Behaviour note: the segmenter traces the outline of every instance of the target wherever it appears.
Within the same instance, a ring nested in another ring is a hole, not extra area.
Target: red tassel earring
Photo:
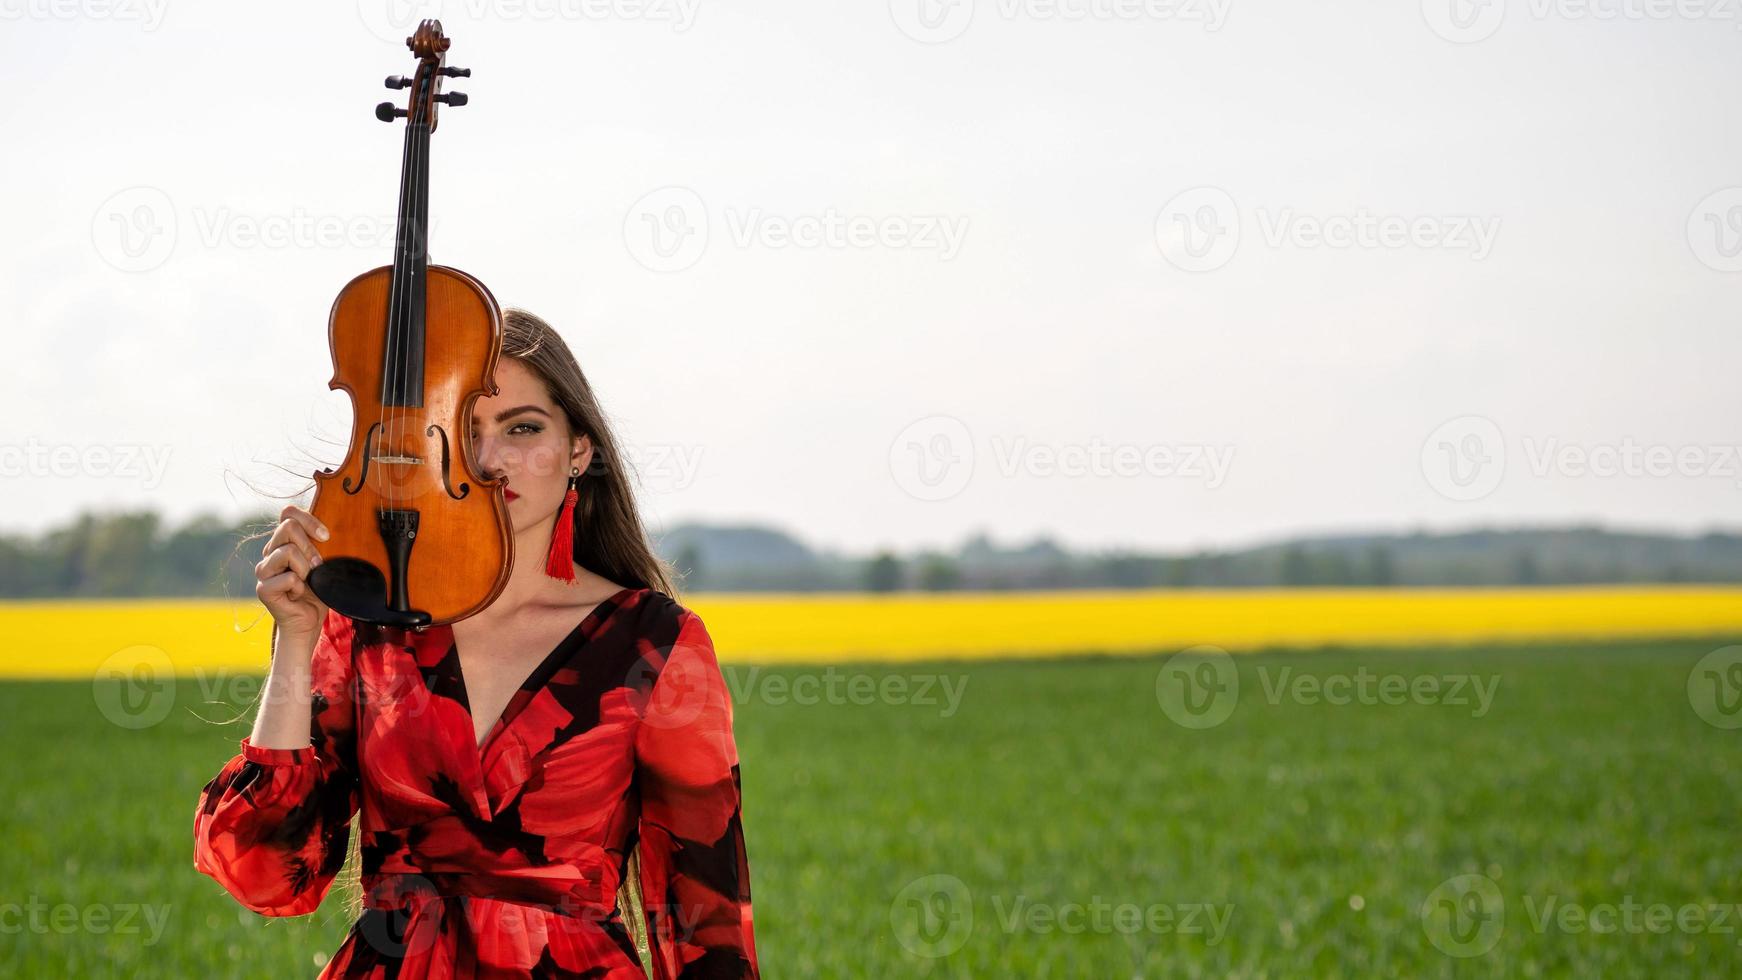
[[[572,583],[575,579],[572,556],[574,535],[573,528],[573,516],[578,500],[578,479],[580,472],[578,468],[573,468],[568,488],[555,525],[545,571],[548,576]]]

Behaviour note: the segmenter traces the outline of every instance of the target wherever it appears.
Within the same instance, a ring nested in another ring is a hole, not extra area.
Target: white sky
[[[1524,1],[1451,10],[1444,2],[1165,0],[859,0],[849,3],[589,0],[275,5],[168,0],[0,0],[7,234],[0,236],[0,305],[7,323],[0,424],[4,530],[37,530],[91,507],[156,506],[174,523],[203,509],[235,514],[257,499],[225,470],[279,491],[346,432],[348,401],[328,390],[327,311],[349,277],[389,261],[402,129],[373,120],[383,76],[413,69],[392,16],[438,11],[472,105],[445,113],[433,141],[431,254],[559,326],[644,469],[644,510],[655,529],[688,519],[770,522],[832,547],[951,545],[980,528],[1006,540],[1048,532],[1073,545],[1171,548],[1241,544],[1293,532],[1580,520],[1688,531],[1738,523],[1741,353],[1742,142],[1736,86],[1742,36],[1734,9]],[[1414,228],[1419,242],[1327,248],[1310,236],[1364,215]],[[1631,444],[1660,454],[1611,476],[1540,458],[1549,445],[1604,455]],[[830,217],[866,219],[870,244],[782,245],[782,233]],[[1007,472],[1009,447],[1126,448],[1075,474],[1030,456]],[[1199,259],[1174,234],[1181,222],[1239,229]],[[1215,452],[1226,472],[1168,471],[1156,448]]]

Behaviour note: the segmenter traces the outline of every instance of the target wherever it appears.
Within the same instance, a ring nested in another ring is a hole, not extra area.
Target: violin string
[[[403,293],[399,320],[400,340],[396,350],[399,359],[396,366],[396,390],[399,396],[392,424],[395,430],[395,457],[406,457],[403,444],[408,392],[405,388],[409,373],[410,343],[416,291],[415,260],[420,231],[418,225],[419,217],[416,205],[419,193],[417,179],[421,166],[422,135],[418,125],[420,109],[425,91],[420,79],[413,91],[418,94],[412,99],[413,110],[407,118],[411,163],[407,179],[407,229],[403,252],[404,258]],[[391,470],[394,477],[392,488],[396,493],[405,474],[398,463]]]
[[[414,326],[421,339],[415,353],[421,358],[427,346],[427,331],[428,162],[430,131],[429,121],[435,113],[433,100],[438,77],[433,66],[425,65],[426,82],[422,87],[415,143],[416,165],[413,169],[414,188],[411,199],[414,213],[411,260],[421,273],[407,284],[414,301],[407,306],[406,327],[409,332]],[[419,387],[416,406],[423,407],[423,373],[420,369],[418,373]],[[411,373],[409,360],[414,352],[407,346],[407,364],[402,368],[408,380]],[[425,455],[422,451],[411,458],[418,458],[420,468]],[[412,433],[422,447],[422,433]],[[414,324],[412,318],[414,314],[422,314]]]
[[[422,273],[407,284],[415,301],[407,306],[406,324],[408,332],[414,325],[420,337],[416,354],[421,358],[427,346],[427,312],[428,182],[429,144],[431,132],[430,122],[434,114],[434,97],[438,79],[434,66],[424,65],[426,81],[422,87],[415,143],[416,165],[413,169],[414,188],[411,199],[414,212],[411,261]],[[421,369],[418,373],[419,387],[416,406],[423,407],[423,373]],[[409,379],[410,373],[409,359],[414,352],[407,348],[407,364],[402,368]],[[420,461],[415,465],[422,466],[426,455],[421,452],[412,457]],[[412,320],[413,312],[422,314],[415,325]],[[413,434],[422,447],[422,435],[420,431]],[[421,480],[421,471],[414,479]]]
[[[391,306],[396,312],[390,324],[394,340],[389,352],[389,377],[392,390],[397,394],[395,410],[384,427],[393,450],[390,455],[400,458],[405,412],[404,399],[411,352],[407,349],[412,312],[412,298],[415,294],[414,264],[420,217],[415,206],[420,192],[419,173],[422,163],[422,141],[418,126],[417,106],[421,103],[424,90],[423,79],[418,77],[407,120],[404,172],[401,206],[402,224],[395,259],[399,273]],[[382,470],[387,483],[386,504],[390,510],[397,506],[397,484],[401,476],[396,464],[391,464],[394,468]]]
[[[388,416],[388,409],[392,394],[398,390],[396,380],[398,347],[401,334],[398,322],[404,314],[402,295],[404,289],[403,278],[408,273],[402,260],[406,236],[409,231],[408,187],[413,166],[413,136],[409,116],[402,155],[402,177],[399,205],[399,226],[396,231],[395,251],[390,286],[386,339],[386,357],[381,404],[379,446],[385,447],[395,442]],[[392,508],[393,479],[391,473],[377,465],[380,481],[385,484],[387,507]],[[379,448],[376,455],[391,455]]]

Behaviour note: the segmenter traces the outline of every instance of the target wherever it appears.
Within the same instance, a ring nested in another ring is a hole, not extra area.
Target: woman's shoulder
[[[706,642],[707,636],[705,625],[697,613],[671,596],[657,589],[629,587],[615,598],[618,608],[618,615],[625,616],[642,638],[653,641],[657,645],[668,645],[680,642]]]

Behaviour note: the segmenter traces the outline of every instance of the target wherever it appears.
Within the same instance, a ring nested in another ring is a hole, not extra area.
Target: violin
[[[471,76],[469,70],[444,65],[450,43],[437,20],[424,20],[406,43],[418,60],[414,76],[387,78],[389,89],[411,89],[406,109],[384,101],[375,110],[383,122],[406,119],[394,263],[359,274],[340,291],[329,314],[329,341],[334,369],[329,388],[345,390],[355,415],[344,463],[314,474],[315,494],[310,510],[331,532],[328,541],[314,543],[322,561],[311,569],[306,581],[320,601],[353,620],[414,630],[464,619],[489,605],[505,588],[512,563],[512,534],[503,491],[505,477],[487,479],[475,468],[470,424],[473,401],[498,392],[494,377],[504,334],[499,307],[488,289],[468,273],[427,262],[429,139],[437,127],[437,105],[464,106],[466,94],[441,90],[446,78]]]

